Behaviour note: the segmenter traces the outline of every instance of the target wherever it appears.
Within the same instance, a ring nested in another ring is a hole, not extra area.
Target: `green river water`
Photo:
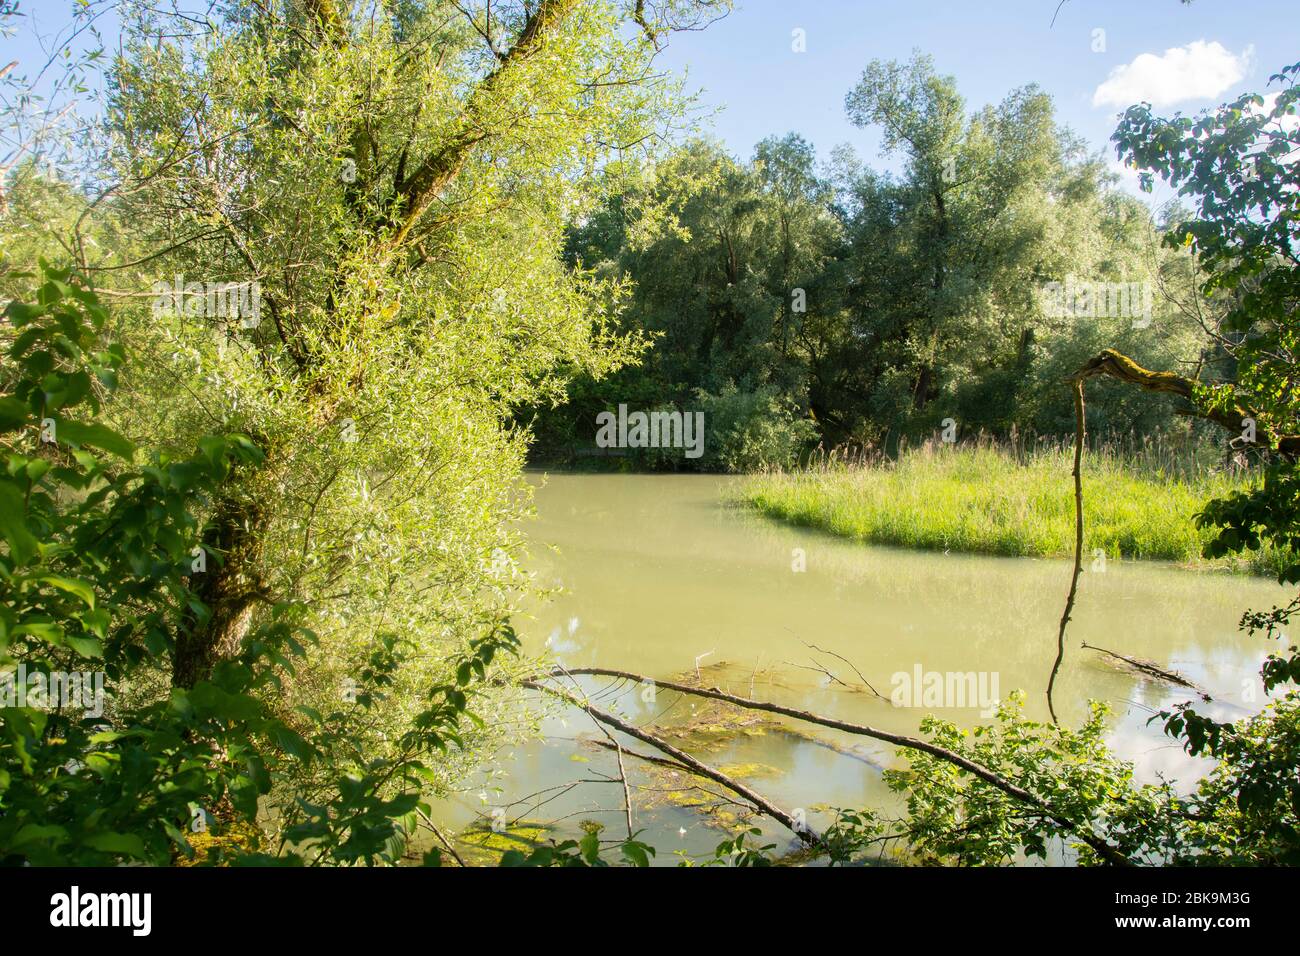
[[[727,502],[727,477],[690,475],[536,475],[536,518],[528,524],[538,582],[563,591],[515,622],[529,653],[548,652],[567,667],[602,666],[667,679],[693,673],[728,690],[910,735],[930,712],[967,725],[983,721],[989,700],[1022,688],[1030,716],[1046,719],[1045,689],[1071,570],[1067,561],[984,557],[867,546],[776,523]],[[1269,580],[1113,560],[1103,569],[1086,564],[1055,700],[1062,721],[1079,722],[1091,698],[1113,707],[1111,743],[1148,781],[1161,774],[1194,780],[1197,764],[1146,721],[1155,710],[1193,695],[1116,667],[1084,642],[1180,671],[1215,697],[1210,713],[1239,716],[1265,703],[1257,669],[1270,648],[1236,629],[1243,609],[1276,604],[1284,591]],[[675,739],[705,761],[735,773],[779,805],[803,810],[812,826],[825,821],[827,807],[898,808],[880,773],[899,760],[889,745],[792,722],[745,722],[668,691],[584,677],[582,687],[632,722],[687,734]],[[570,708],[545,719],[542,737],[498,756],[498,773],[440,807],[445,824],[456,829],[498,822],[496,848],[532,837],[580,836],[582,821],[599,821],[610,839],[626,835],[622,786],[597,780],[618,774],[615,754],[592,744],[607,739],[588,716]],[[634,793],[634,823],[665,864],[712,850],[736,820],[721,788],[679,792],[680,775],[627,757]],[[918,692],[898,706],[860,687],[863,678],[887,698],[918,673],[972,674],[961,685],[981,692],[935,702]],[[795,843],[780,825],[755,821],[781,850]]]

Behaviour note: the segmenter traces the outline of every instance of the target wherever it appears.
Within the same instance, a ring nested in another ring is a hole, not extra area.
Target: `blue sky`
[[[848,142],[874,167],[893,166],[879,159],[875,131],[855,129],[844,116],[843,100],[871,59],[906,59],[914,48],[934,56],[938,71],[955,76],[971,110],[1001,99],[1010,89],[1033,82],[1054,98],[1060,119],[1097,148],[1104,149],[1121,107],[1093,101],[1097,91],[1118,68],[1122,73],[1108,88],[1111,100],[1130,92],[1149,91],[1177,101],[1156,103],[1162,113],[1194,112],[1248,90],[1264,91],[1269,76],[1300,58],[1300,7],[1292,0],[1197,0],[1186,6],[1175,0],[1067,0],[1051,26],[1057,0],[739,0],[731,15],[700,32],[675,35],[662,56],[665,66],[686,71],[707,106],[724,108],[711,122],[713,130],[738,156],[749,157],[755,143],[767,135],[798,131],[826,158],[834,144]],[[792,30],[806,31],[806,53],[792,51]],[[1094,30],[1104,30],[1104,52],[1094,52]]]
[[[872,166],[893,168],[894,164],[879,158],[876,131],[856,129],[845,118],[842,102],[871,58],[906,59],[914,48],[932,55],[939,71],[955,76],[971,110],[999,100],[1014,87],[1035,82],[1054,98],[1060,119],[1098,149],[1114,155],[1107,142],[1121,106],[1155,92],[1166,100],[1155,104],[1163,113],[1194,112],[1248,90],[1264,91],[1269,75],[1300,58],[1300,18],[1295,0],[1197,0],[1186,6],[1175,0],[1066,0],[1052,24],[1059,0],[739,0],[733,13],[704,30],[673,35],[662,57],[663,66],[688,75],[690,86],[702,90],[702,104],[718,111],[708,126],[737,155],[745,159],[764,136],[796,131],[812,142],[823,159],[837,143],[850,143]],[[70,0],[24,0],[20,5],[47,33],[67,22]],[[14,57],[30,64],[37,52],[30,35],[0,39],[0,65]],[[792,31],[804,30],[806,51],[794,53]],[[1095,104],[1097,90],[1109,81],[1112,95]],[[112,17],[102,22],[111,47]]]

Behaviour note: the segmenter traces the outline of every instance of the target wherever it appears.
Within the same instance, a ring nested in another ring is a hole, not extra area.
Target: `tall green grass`
[[[803,471],[752,475],[741,483],[738,494],[745,504],[768,516],[855,540],[908,547],[1013,556],[1064,557],[1074,554],[1074,507],[1071,448],[1053,443],[1030,448],[982,443],[962,446],[927,445],[904,453],[896,460],[877,458],[847,462],[833,455],[819,459]],[[1099,548],[1110,558],[1165,560],[1191,566],[1216,566],[1261,573],[1276,573],[1277,555],[1264,552],[1229,561],[1207,562],[1200,554],[1211,533],[1195,527],[1194,516],[1209,499],[1250,486],[1250,475],[1208,466],[1192,457],[1174,460],[1158,451],[1122,449],[1109,445],[1087,451],[1083,466],[1085,555],[1090,561]]]

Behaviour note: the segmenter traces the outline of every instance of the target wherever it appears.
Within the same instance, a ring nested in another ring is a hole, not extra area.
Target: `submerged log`
[[[1150,660],[1128,656],[1097,646],[1081,643],[1081,647],[1099,652],[1120,661],[1128,667],[1144,676],[1191,689],[1207,699],[1209,695],[1193,682],[1177,672],[1163,669]]]
[[[749,787],[701,761],[657,736],[597,707],[567,691],[530,679],[520,681],[522,686],[550,694],[586,712],[594,719],[641,741],[666,754],[691,772],[720,784],[750,802],[756,809],[786,826],[803,842],[811,846],[820,846],[821,837],[792,814],[780,808]],[[567,672],[554,672],[551,676],[558,676]],[[569,670],[570,675],[581,671]]]
[[[773,713],[930,754],[971,774],[1020,802],[1033,808],[1068,832],[1074,834],[1112,865],[1126,866],[1132,863],[1122,852],[1094,833],[1086,822],[1071,821],[1042,799],[991,770],[955,752],[925,740],[819,715],[811,712],[727,693],[716,687],[693,686],[610,668],[589,667],[585,668],[556,668],[549,672],[519,681],[522,686],[552,694],[586,711],[593,716],[654,747],[749,799],[757,799],[756,806],[794,830],[793,819],[751,790],[701,763],[691,756],[641,729],[603,712],[569,693],[541,683],[542,679],[583,675],[619,678],[731,704],[743,708]],[[815,836],[808,843],[820,842]]]

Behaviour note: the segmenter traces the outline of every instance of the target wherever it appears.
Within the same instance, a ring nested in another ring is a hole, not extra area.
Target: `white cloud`
[[[1143,53],[1127,64],[1115,68],[1093,94],[1092,105],[1125,107],[1144,101],[1158,107],[1183,101],[1211,99],[1245,78],[1253,56],[1253,45],[1237,56],[1216,41],[1197,40],[1185,46],[1167,49],[1163,55]]]

